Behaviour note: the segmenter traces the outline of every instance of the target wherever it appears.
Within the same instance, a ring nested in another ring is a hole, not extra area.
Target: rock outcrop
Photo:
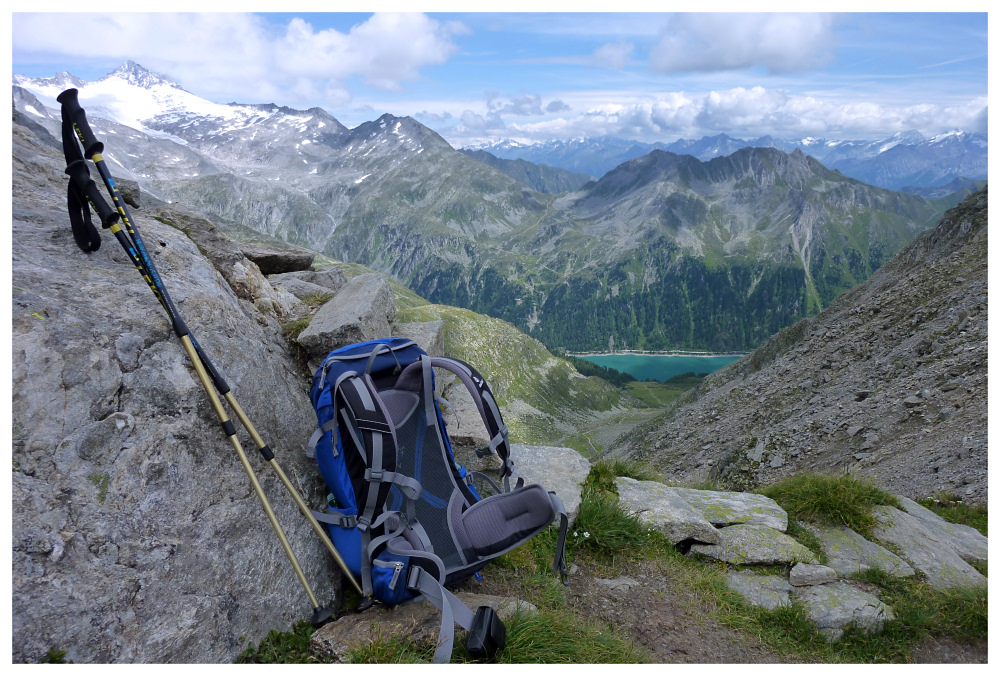
[[[99,251],[86,255],[75,246],[67,218],[65,163],[61,153],[35,130],[13,125],[12,282],[12,661],[39,662],[50,649],[63,650],[72,662],[230,662],[250,643],[311,614],[311,608],[159,303],[116,241],[107,234]],[[289,351],[276,317],[236,289],[223,264],[202,253],[186,233],[136,210],[133,215],[175,304],[294,483],[314,505],[321,503],[320,478],[301,452],[316,421],[306,394],[306,380]],[[239,436],[316,595],[325,604],[338,597],[339,577],[330,557],[242,430]]]

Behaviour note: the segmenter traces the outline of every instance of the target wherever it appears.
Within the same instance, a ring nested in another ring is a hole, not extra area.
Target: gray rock
[[[594,579],[595,583],[612,591],[626,593],[634,588],[639,587],[640,583],[635,579],[625,576],[621,576],[613,579],[597,578]]]
[[[318,286],[328,293],[335,293],[347,285],[347,279],[339,266],[328,266],[315,270],[306,270],[270,275],[269,279],[273,285],[280,286],[295,280]]]
[[[403,337],[412,339],[432,357],[444,357],[444,323],[440,320],[425,322],[400,324],[393,326],[393,335],[397,337]]]
[[[256,263],[262,273],[266,275],[308,270],[311,266],[315,256],[314,252],[304,249],[277,246],[258,243],[251,244],[243,243],[240,247],[245,256]]]
[[[590,462],[575,450],[562,447],[530,446],[518,444],[512,444],[511,451],[515,474],[523,478],[526,483],[540,483],[546,490],[556,492],[566,509],[571,523],[578,513],[582,495],[582,486],[590,471]]]
[[[307,298],[321,298],[325,296],[330,297],[335,293],[327,288],[290,275],[273,275],[268,278],[274,288],[283,289],[301,300]]]
[[[404,639],[420,645],[433,645],[438,638],[441,619],[440,611],[424,599],[418,602],[389,608],[373,607],[360,613],[348,614],[318,629],[311,637],[311,646],[316,651],[334,658],[337,662],[346,663],[352,650],[366,646],[378,637],[383,640]],[[507,621],[518,611],[529,613],[538,612],[535,605],[519,599],[478,594],[467,592],[459,592],[455,595],[473,611],[481,605],[493,607],[502,620]],[[456,644],[461,630],[456,626]]]
[[[68,650],[66,658],[76,663],[232,663],[249,642],[260,642],[269,632],[309,616],[311,608],[188,361],[159,303],[116,241],[105,233],[101,250],[86,255],[76,250],[66,219],[65,161],[60,152],[36,144],[29,147],[14,133],[11,259],[12,304],[11,495],[11,657],[14,663],[39,663],[51,648]],[[236,293],[187,235],[141,213],[132,214],[175,304],[263,437],[273,446],[283,469],[311,505],[322,504],[315,466],[300,452],[316,422],[303,380],[275,321]],[[246,452],[317,598],[324,604],[338,596],[339,576],[326,550],[253,448]]]
[[[797,562],[818,563],[812,552],[789,536],[769,527],[757,525],[736,525],[717,530],[721,540],[718,544],[705,545],[701,544],[693,544],[688,554],[700,554],[710,558],[734,564],[788,564]]]
[[[140,199],[141,193],[139,184],[135,181],[121,178],[115,178],[115,184],[118,189],[121,196],[127,205],[135,209],[141,208],[141,201]],[[96,182],[100,185],[100,179],[95,177]]]
[[[802,563],[796,563],[792,568],[789,574],[789,583],[794,586],[808,586],[827,583],[836,581],[838,577],[836,570],[830,567],[821,565]]]
[[[332,298],[319,309],[307,328],[298,335],[297,342],[314,358],[321,358],[334,349],[358,342],[391,336],[391,325],[395,317],[394,293],[388,278],[375,272],[356,276]]]
[[[907,408],[914,408],[923,404],[925,402],[919,397],[915,395],[907,397],[903,401],[903,405]]]
[[[828,584],[792,588],[792,595],[805,606],[809,618],[829,641],[835,641],[839,639],[848,625],[853,625],[869,633],[876,633],[881,630],[885,622],[893,620],[895,616],[891,608],[875,597],[857,589],[844,582],[835,582]]]
[[[625,477],[617,477],[616,482],[620,505],[625,509],[636,513],[640,521],[655,528],[665,535],[670,542],[674,544],[687,540],[709,543],[717,543],[721,541],[719,531],[698,511],[692,507],[671,488],[654,481],[640,481]]]
[[[758,440],[754,447],[748,454],[749,459],[755,462],[759,462],[762,460],[765,449],[765,444],[764,439],[758,439]]]
[[[734,571],[727,575],[726,579],[728,587],[743,596],[750,604],[770,610],[790,605],[790,599],[791,585],[782,577],[775,575],[759,575],[747,572]]]
[[[771,468],[780,468],[784,463],[783,457],[779,454],[775,453],[776,454],[772,454],[771,459],[769,464]]]
[[[986,578],[962,559],[956,551],[953,541],[939,530],[929,527],[919,518],[891,507],[880,506],[872,510],[878,525],[872,530],[876,538],[899,548],[903,556],[913,567],[926,575],[928,583],[935,588],[950,588],[982,585],[986,583]]]
[[[917,518],[940,539],[947,542],[962,559],[972,562],[984,562],[988,560],[988,539],[977,530],[969,526],[950,523],[932,511],[905,497],[896,496],[907,513]]]
[[[832,526],[809,524],[802,524],[815,535],[816,535],[827,558],[827,564],[841,576],[849,576],[873,568],[879,569],[893,576],[902,577],[912,576],[915,571],[904,561],[896,555],[878,544],[869,541],[851,529],[844,526]]]
[[[702,490],[674,487],[674,492],[702,514],[715,527],[737,524],[751,524],[764,525],[783,532],[787,529],[787,513],[773,500],[763,495],[750,493]]]

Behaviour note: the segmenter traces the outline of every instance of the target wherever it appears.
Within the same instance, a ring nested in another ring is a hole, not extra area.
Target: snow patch
[[[354,181],[355,184],[359,184],[362,182],[372,174],[367,174],[358,179]]]

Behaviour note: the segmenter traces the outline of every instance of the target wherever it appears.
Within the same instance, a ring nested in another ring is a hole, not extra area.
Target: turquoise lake
[[[739,359],[739,356],[686,356],[621,354],[623,355],[610,355],[588,356],[581,358],[599,365],[629,374],[639,380],[647,380],[651,379],[664,382],[674,376],[689,372],[704,374],[713,372]]]

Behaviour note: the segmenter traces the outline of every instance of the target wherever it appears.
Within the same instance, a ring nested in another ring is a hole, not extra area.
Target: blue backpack
[[[507,430],[488,383],[474,367],[455,359],[431,357],[409,338],[388,338],[349,345],[330,352],[314,375],[310,394],[319,425],[309,444],[331,494],[325,512],[313,514],[327,526],[331,539],[368,598],[393,605],[424,597],[443,613],[435,662],[450,662],[455,622],[469,631],[468,649],[474,656],[492,658],[504,645],[505,628],[493,609],[483,606],[474,613],[445,587],[472,576],[489,561],[517,547],[549,527],[558,515],[561,520],[554,570],[566,581],[565,550],[567,515],[560,498],[537,483],[527,484],[515,477]],[[470,392],[492,441],[476,453],[481,457],[496,453],[503,463],[498,483],[479,473],[469,471],[455,460],[435,391],[434,369],[444,369],[456,375]],[[485,481],[495,494],[482,498],[473,484],[474,477]]]

